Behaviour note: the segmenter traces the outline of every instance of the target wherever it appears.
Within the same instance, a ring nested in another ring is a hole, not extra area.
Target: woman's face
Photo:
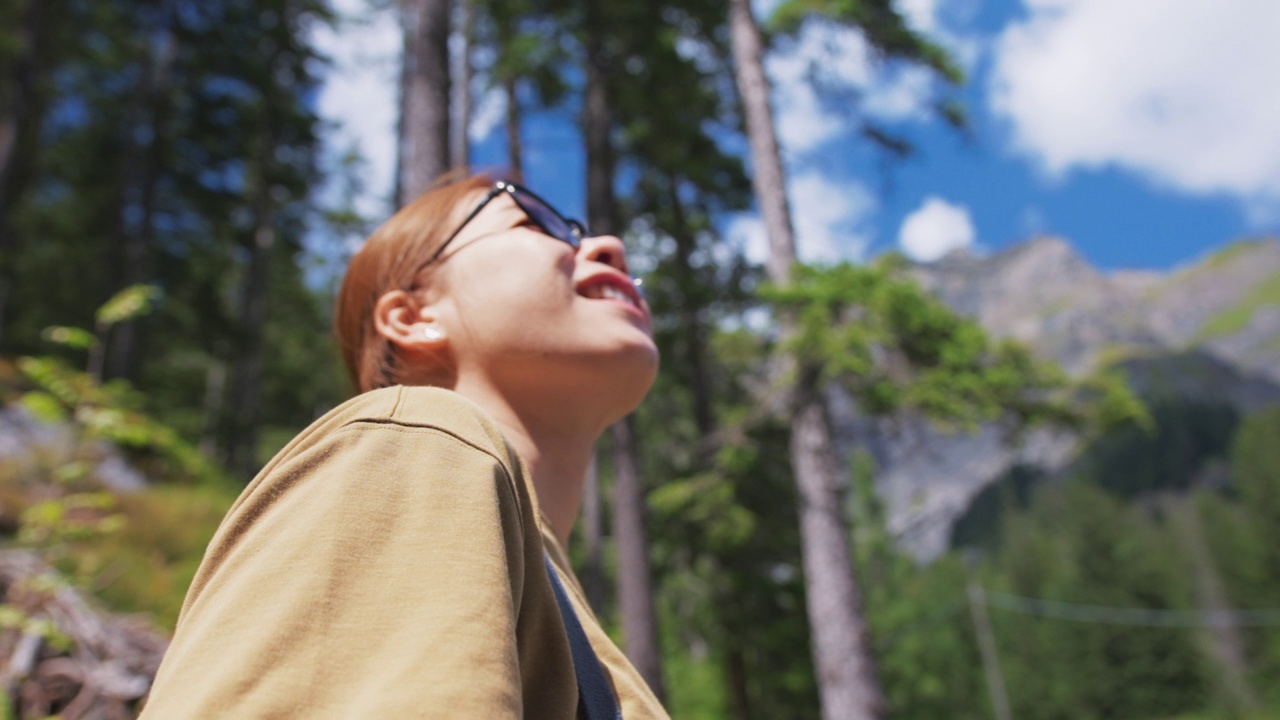
[[[460,375],[467,372],[478,373],[501,391],[519,391],[537,387],[549,390],[601,393],[601,399],[628,405],[627,413],[642,399],[656,376],[658,358],[648,306],[632,284],[621,240],[612,236],[584,238],[578,249],[547,234],[504,192],[496,196],[464,227],[440,257],[429,284],[435,291],[431,311],[445,332]]]

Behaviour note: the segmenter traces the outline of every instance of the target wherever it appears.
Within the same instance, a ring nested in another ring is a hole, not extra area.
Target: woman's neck
[[[513,403],[490,388],[460,382],[454,389],[484,409],[498,424],[504,435],[528,468],[537,496],[538,505],[561,544],[566,547],[580,509],[585,477],[594,452],[595,443],[602,430],[590,424],[571,422],[576,414],[562,404],[550,403]]]

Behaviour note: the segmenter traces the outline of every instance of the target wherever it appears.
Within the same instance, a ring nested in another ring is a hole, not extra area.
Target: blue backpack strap
[[[588,720],[622,720],[622,716],[616,699],[602,667],[571,604],[555,567],[548,556],[544,554],[544,560],[570,645],[579,692],[579,717]]]

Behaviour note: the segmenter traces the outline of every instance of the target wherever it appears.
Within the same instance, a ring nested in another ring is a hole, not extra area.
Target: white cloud
[[[913,66],[896,69],[886,82],[877,83],[866,96],[862,108],[869,116],[883,120],[925,120],[931,111],[930,102],[935,81],[933,73],[925,68]]]
[[[943,8],[937,0],[896,0],[895,7],[904,17],[911,28],[947,49],[961,67],[971,70],[976,63],[980,49],[977,39],[957,30],[956,26],[967,25],[978,10],[978,2],[974,0],[949,0]],[[948,22],[943,18],[944,9]]]
[[[937,31],[937,0],[898,0],[895,4],[897,10],[904,16],[911,27],[921,32],[929,33]]]
[[[332,58],[333,64],[320,91],[318,106],[320,115],[338,126],[324,137],[326,145],[338,154],[355,143],[367,163],[363,179],[366,192],[358,206],[365,215],[378,218],[385,216],[393,184],[396,161],[397,75],[399,68],[400,31],[393,13],[372,13],[364,0],[334,0],[334,9],[344,21],[335,30],[320,28],[314,40],[320,51]]]
[[[871,238],[871,230],[868,223],[877,206],[874,194],[862,184],[851,181],[834,181],[816,173],[799,174],[789,182],[788,193],[792,202],[792,208],[799,258],[805,262],[835,262],[840,260],[861,258]]]
[[[1011,123],[1013,146],[1055,175],[1075,169],[1115,165],[1143,175],[1158,184],[1195,194],[1227,193],[1243,200],[1252,217],[1266,217],[1280,199],[1280,92],[1275,92],[1280,71],[1280,46],[1275,37],[1280,25],[1280,3],[1270,0],[1025,0],[1029,15],[1006,28],[996,42],[990,100],[993,110]]]
[[[851,87],[862,87],[868,84],[872,76],[871,60],[866,42],[860,33],[809,22],[803,29],[794,44],[781,51],[770,52],[766,57],[766,67],[773,88],[772,99],[778,136],[784,149],[792,153],[803,153],[835,137],[848,125],[848,118],[824,105],[810,77],[814,67],[821,67],[824,76]]]
[[[739,249],[746,258],[754,263],[763,264],[768,257],[769,251],[766,231],[761,217],[755,213],[743,213],[733,217],[727,224],[724,233],[726,239],[729,244]]]
[[[330,152],[337,156],[354,144],[367,162],[362,177],[366,191],[357,206],[365,216],[380,220],[388,214],[396,166],[396,130],[398,111],[398,75],[400,68],[401,32],[395,12],[371,10],[367,0],[334,0],[334,9],[342,20],[335,29],[321,27],[316,32],[315,41],[320,51],[333,60],[320,92],[318,106],[321,116],[337,127],[326,133],[324,141]],[[505,118],[506,100],[501,88],[487,88],[488,79],[478,74],[474,79],[473,91],[482,90],[475,101],[468,135],[473,142],[481,142],[502,125]],[[481,67],[488,61],[482,48],[477,51]]]
[[[804,173],[789,180],[788,190],[799,259],[808,263],[828,263],[862,258],[872,236],[870,221],[877,205],[873,192],[859,183],[850,181],[836,182],[816,173]],[[726,227],[725,234],[730,243],[739,248],[750,261],[764,264],[769,252],[767,237],[763,222],[757,214],[741,214],[732,219]]]
[[[920,207],[905,218],[899,233],[899,243],[904,253],[912,259],[921,262],[932,262],[954,250],[972,247],[975,237],[975,230],[967,207],[950,203],[936,196],[928,196]]]
[[[781,0],[751,0],[753,14],[756,18],[758,23],[762,25],[767,22],[773,13],[781,3]]]
[[[805,153],[846,131],[852,121],[861,115],[882,122],[922,122],[932,119],[931,103],[938,80],[932,72],[920,67],[880,62],[861,31],[828,23],[806,22],[795,39],[774,50],[766,57],[766,68],[772,83],[777,131],[783,147],[790,153]],[[952,51],[962,68],[972,66],[977,56],[977,43],[944,27],[934,0],[907,0],[899,6],[911,25]],[[823,102],[823,92],[833,95]]]
[[[493,87],[481,93],[475,103],[469,125],[468,136],[472,142],[482,142],[496,129],[505,122],[507,110],[507,98],[504,90],[499,87]]]

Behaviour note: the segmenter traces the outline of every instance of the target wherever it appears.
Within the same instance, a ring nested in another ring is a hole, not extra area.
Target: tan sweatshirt
[[[528,473],[488,416],[460,395],[436,388],[393,387],[362,394],[325,415],[286,446],[245,489],[215,534],[186,598],[173,639],[143,713],[143,718],[575,718],[578,690],[567,638],[543,561],[544,547],[559,570],[580,620],[615,689],[626,720],[668,717],[652,693],[592,614],[565,555],[539,511]]]

